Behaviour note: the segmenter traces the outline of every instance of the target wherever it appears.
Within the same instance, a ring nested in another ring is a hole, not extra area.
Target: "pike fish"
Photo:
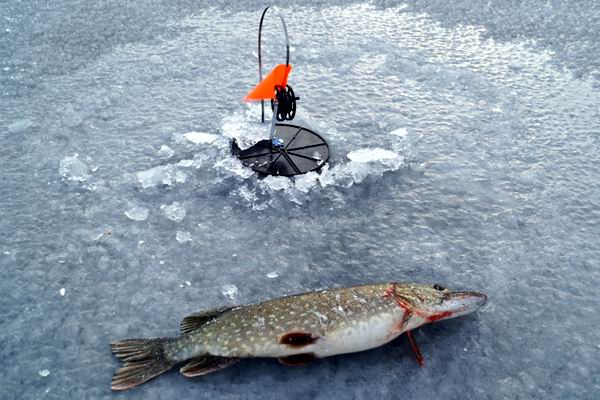
[[[182,363],[180,373],[187,377],[201,376],[227,367],[249,357],[272,357],[287,365],[300,365],[319,358],[371,349],[384,345],[403,333],[407,333],[418,361],[422,364],[422,357],[409,332],[425,324],[465,315],[474,312],[486,303],[487,295],[471,291],[453,291],[438,285],[424,285],[408,283],[387,282],[318,291],[273,299],[255,304],[206,310],[185,317],[181,323],[181,336],[172,338],[126,339],[111,343],[111,352],[124,363],[113,376],[111,387],[114,391],[130,389]]]

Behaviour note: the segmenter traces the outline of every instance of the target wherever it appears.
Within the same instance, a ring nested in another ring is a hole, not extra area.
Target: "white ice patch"
[[[149,209],[141,206],[133,205],[125,212],[125,215],[130,219],[134,221],[143,221],[147,219],[149,214]]]
[[[290,178],[281,176],[275,176],[269,175],[259,182],[260,186],[265,189],[270,189],[274,191],[284,190],[289,189],[293,182]]]
[[[161,205],[161,209],[164,216],[170,220],[176,222],[180,222],[185,218],[186,214],[186,210],[184,204],[179,202],[175,202],[170,205]]]
[[[361,182],[369,176],[380,176],[385,172],[398,170],[404,164],[404,158],[396,153],[391,151],[378,148],[360,149],[349,153],[348,157],[351,161],[347,163],[339,164],[330,169],[326,164],[322,169],[318,179],[322,187],[332,186],[337,187],[348,187]]]
[[[262,211],[268,208],[269,206],[270,205],[266,202],[262,202],[264,203],[253,203],[252,205],[252,209],[256,211]]]
[[[199,132],[191,131],[193,132],[188,132],[183,135],[185,139],[195,144],[210,144],[214,142],[218,139],[218,135],[211,134],[204,132]]]
[[[249,189],[247,185],[246,185],[239,187],[238,192],[239,194],[242,198],[250,203],[252,203],[257,200],[257,198],[256,193],[255,193],[250,189]]]
[[[59,173],[66,179],[70,181],[74,181],[83,182],[89,178],[88,169],[87,165],[80,160],[79,160],[77,152],[73,156],[69,157],[68,156],[61,160],[59,164]]]
[[[302,175],[295,176],[295,188],[300,191],[304,193],[308,193],[311,189],[317,185],[317,181],[319,176],[317,172],[309,172]]]
[[[239,147],[243,149],[250,147],[259,141],[268,138],[268,134],[269,125],[261,123],[260,118],[260,105],[258,104],[247,104],[247,108],[242,113],[238,112],[227,116],[223,119],[222,126],[222,132],[225,137],[236,140]]]
[[[233,285],[224,285],[222,288],[222,294],[226,297],[232,300],[236,297],[238,293],[238,289],[237,286]]]
[[[186,168],[192,167],[194,164],[194,160],[189,159],[185,159],[180,161],[177,163],[177,166],[180,166]]]
[[[190,232],[186,231],[177,231],[176,235],[176,239],[179,243],[183,243],[192,241],[192,236]]]
[[[184,183],[187,179],[187,174],[183,171],[179,170],[176,166],[169,164],[167,165],[154,167],[147,170],[138,172],[137,175],[138,180],[144,189],[155,186],[162,185],[171,185],[179,183]]]
[[[28,119],[24,119],[13,122],[9,125],[8,129],[10,133],[20,133],[24,132],[28,129],[33,125],[32,121]]]
[[[272,272],[268,272],[266,276],[271,279],[277,278],[280,275],[276,272],[274,271]]]
[[[397,153],[387,150],[379,148],[362,148],[348,153],[348,158],[352,161],[359,162],[363,163],[374,162],[385,160],[395,159],[399,157]]]
[[[361,182],[369,176],[381,176],[384,172],[397,170],[404,164],[404,158],[400,155],[391,151],[379,148],[364,148],[349,152],[348,157],[351,161],[348,163],[338,165],[331,169],[324,168],[319,178],[322,186],[330,185],[348,187]]]
[[[170,158],[175,153],[173,149],[166,145],[162,145],[158,151],[158,156],[162,158]]]
[[[249,168],[245,167],[237,158],[227,157],[217,161],[214,165],[214,169],[220,172],[225,172],[227,175],[240,177],[244,179],[248,178],[253,175],[253,171]]]
[[[400,137],[404,137],[408,135],[408,129],[404,127],[393,130],[389,134]]]
[[[251,189],[246,185],[242,185],[237,191],[237,194],[243,198],[247,203],[252,205],[252,209],[255,210],[260,211],[264,210],[268,207],[268,203],[266,202],[261,203],[257,203],[259,197],[256,192]]]
[[[65,296],[66,292],[66,289],[65,288],[61,288],[59,291],[60,296]]]
[[[50,371],[46,369],[45,369],[38,371],[38,374],[42,377],[46,377],[50,375]]]

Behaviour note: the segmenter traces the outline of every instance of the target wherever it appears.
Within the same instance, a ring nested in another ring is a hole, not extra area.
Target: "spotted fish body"
[[[239,307],[227,310],[177,342],[169,349],[174,358],[183,360],[204,353],[226,357],[282,357],[309,352],[319,357],[359,351],[377,347],[390,341],[402,333],[403,329],[402,322],[407,311],[398,306],[395,301],[384,294],[389,284],[379,284],[320,291],[270,300],[258,304]]]
[[[179,371],[187,376],[198,376],[223,368],[247,357],[276,357],[284,364],[296,365],[318,358],[366,350],[380,346],[402,334],[426,323],[467,314],[479,308],[486,300],[485,295],[475,292],[453,292],[438,285],[417,285],[392,282],[326,290],[278,298],[256,304],[204,311],[187,317],[181,322],[182,334],[179,338],[147,339],[132,339],[114,342],[112,348],[114,354],[126,362],[113,378],[112,389],[121,390],[135,386],[183,362],[189,362]]]

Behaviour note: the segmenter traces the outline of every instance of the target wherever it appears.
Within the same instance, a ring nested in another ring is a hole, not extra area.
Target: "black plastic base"
[[[330,154],[328,145],[322,137],[313,131],[299,126],[288,124],[276,124],[275,138],[283,140],[283,146],[279,147],[274,146],[269,140],[262,140],[249,148],[242,151],[234,140],[232,144],[232,153],[237,156],[244,165],[263,175],[292,176],[318,170],[328,161]]]

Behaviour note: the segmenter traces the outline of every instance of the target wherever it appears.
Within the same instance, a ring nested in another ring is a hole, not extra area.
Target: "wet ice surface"
[[[293,42],[291,83],[301,98],[296,122],[322,134],[331,143],[332,161],[323,171],[296,178],[258,178],[228,155],[229,138],[251,143],[266,134],[258,109],[239,102],[256,80],[255,35],[262,4],[210,7],[184,2],[154,2],[152,11],[142,2],[113,9],[112,2],[38,8],[10,2],[0,21],[0,151],[2,182],[0,189],[0,355],[6,367],[0,377],[3,399],[38,398],[58,399],[113,398],[108,386],[117,362],[109,353],[108,341],[128,337],[176,335],[179,320],[188,313],[220,305],[253,302],[271,297],[334,286],[390,280],[440,283],[455,288],[479,289],[490,295],[490,303],[477,315],[424,327],[415,333],[427,362],[418,369],[404,338],[373,351],[327,359],[303,368],[286,368],[271,360],[250,360],[213,375],[189,381],[173,372],[118,397],[137,399],[180,398],[426,398],[431,396],[483,398],[597,398],[599,387],[599,164],[600,93],[597,78],[598,9],[592,0],[568,7],[527,2],[527,13],[500,2],[494,11],[469,1],[324,6],[283,8]],[[275,42],[280,28],[276,19],[266,19],[265,60],[280,62],[282,50]]]

